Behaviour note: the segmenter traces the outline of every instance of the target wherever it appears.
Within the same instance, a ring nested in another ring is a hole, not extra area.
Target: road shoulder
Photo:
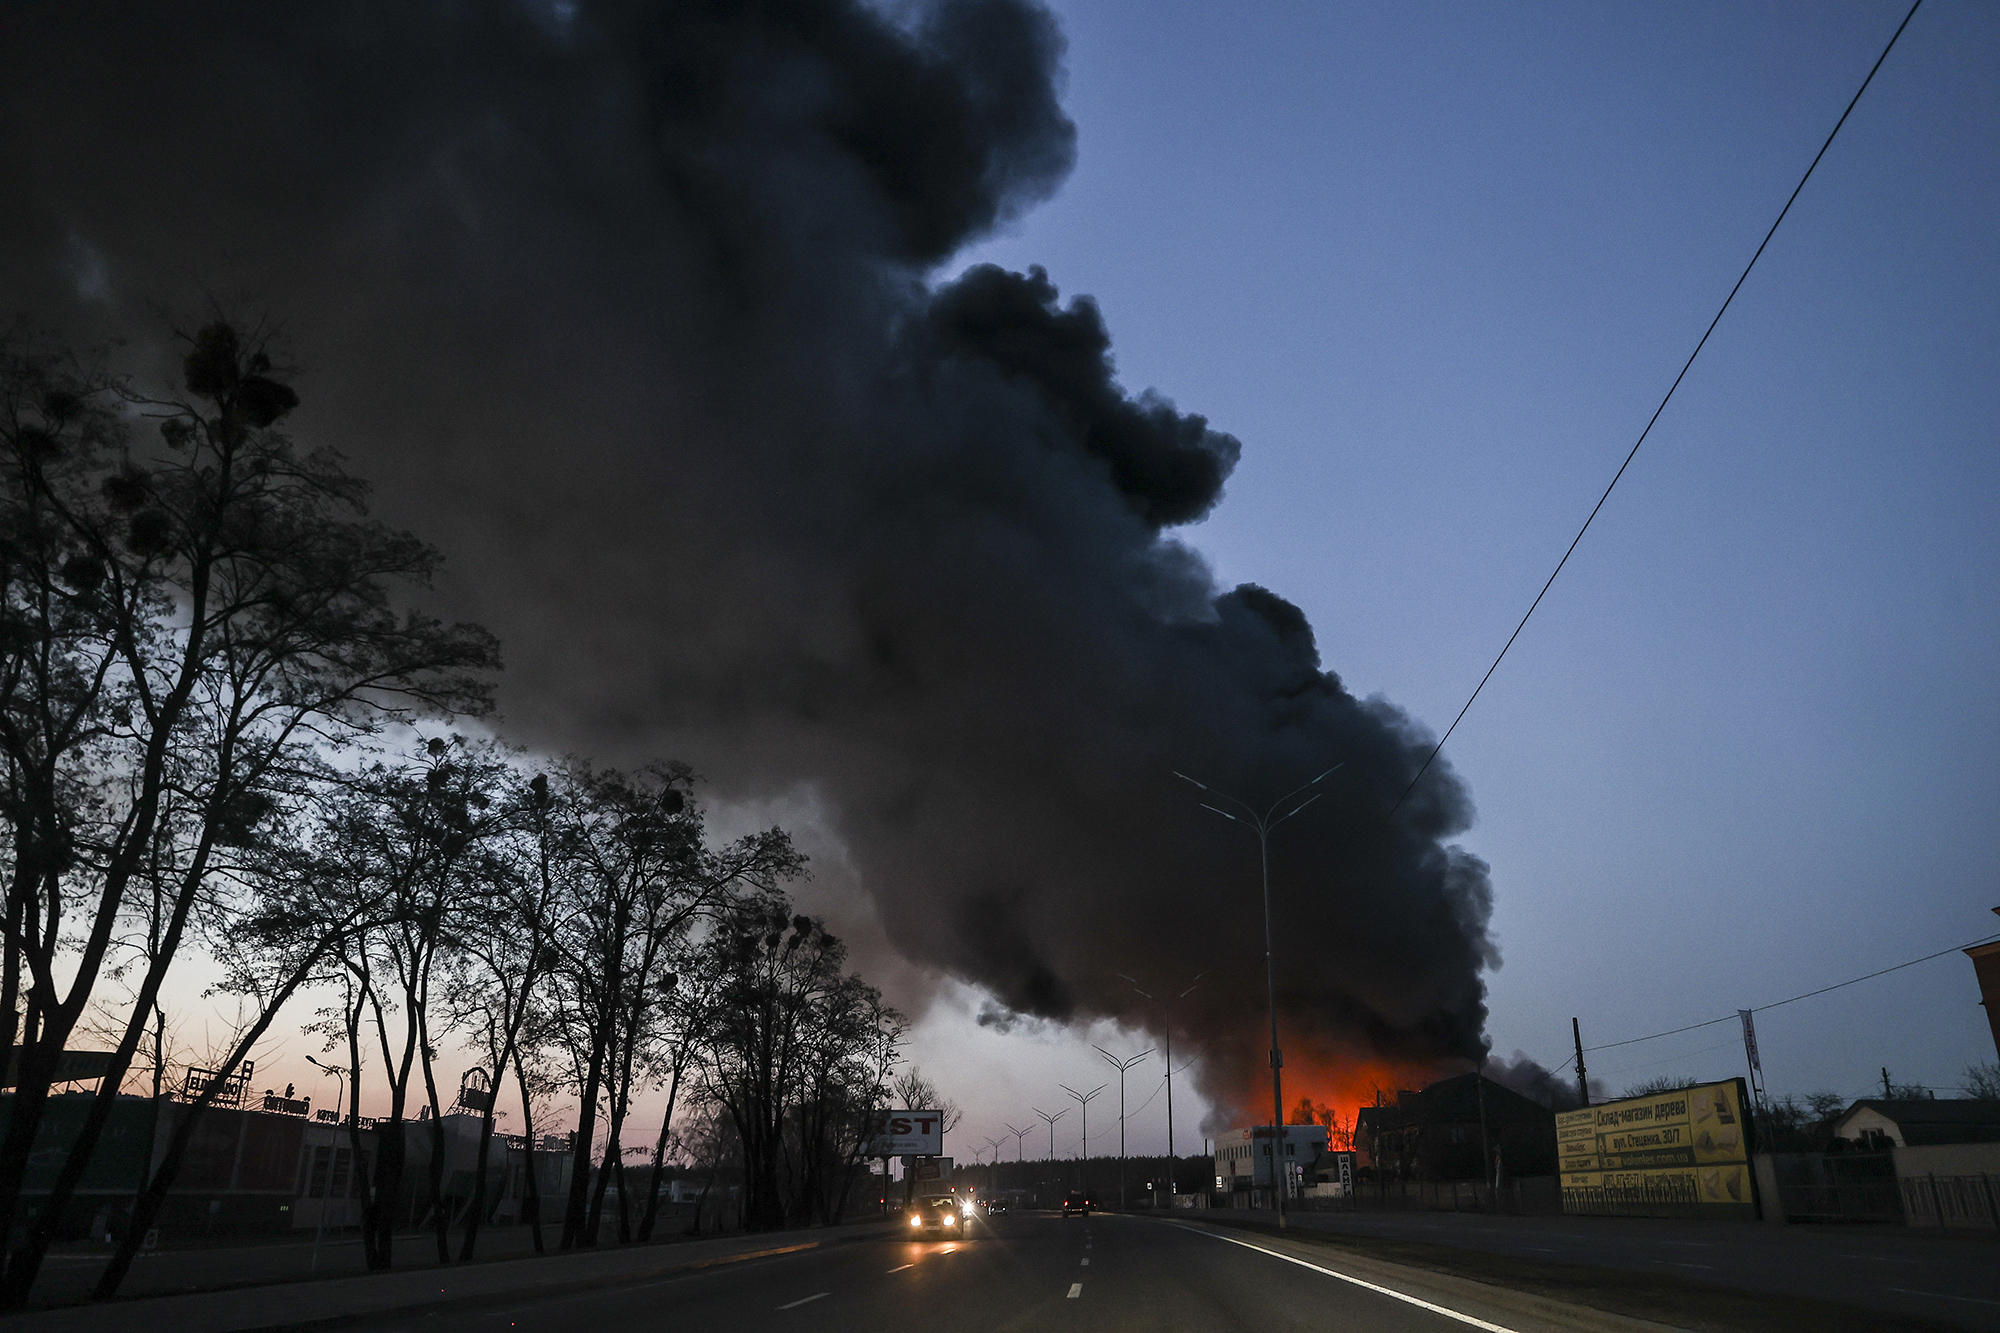
[[[1561,1329],[1627,1331],[1674,1329],[1700,1333],[1956,1333],[1952,1326],[1910,1319],[1844,1304],[1699,1285],[1678,1277],[1513,1256],[1443,1244],[1299,1229],[1281,1231],[1267,1224],[1212,1215],[1153,1220],[1223,1235],[1243,1234],[1272,1249],[1447,1305],[1462,1301],[1468,1311],[1498,1323],[1508,1323],[1503,1311]]]
[[[154,1333],[249,1333],[306,1328],[392,1312],[404,1314],[531,1293],[537,1296],[662,1279],[723,1265],[765,1259],[890,1235],[887,1225],[875,1223],[683,1242],[670,1246],[633,1246],[353,1276],[61,1307],[18,1314],[7,1319],[8,1333],[100,1333],[109,1323]]]

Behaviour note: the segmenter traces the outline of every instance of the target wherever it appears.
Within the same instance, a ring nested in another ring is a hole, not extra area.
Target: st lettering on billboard
[[[935,1110],[893,1110],[870,1113],[867,1156],[881,1157],[941,1155],[943,1147],[943,1113]]]

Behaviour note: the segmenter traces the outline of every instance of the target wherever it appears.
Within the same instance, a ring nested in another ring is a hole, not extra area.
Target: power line
[[[1389,813],[1392,817],[1422,779],[1527,624],[1627,469],[1684,379],[1839,132],[1923,1],[1915,0],[1801,178],[1642,431],[1547,580],[1472,693]]]
[[[1821,994],[1927,961],[2000,939],[2000,934],[1974,941],[1967,945],[1951,948],[1849,980],[1756,1008],[1753,1012],[1760,1012]]]
[[[1994,935],[1963,945],[1945,949],[1863,975],[1754,1008],[1749,1012],[1760,1013],[1839,989],[2000,939],[2000,935]],[[1725,1016],[1645,1036],[1585,1047],[1586,1052],[1610,1049],[1644,1042],[1737,1020],[1736,1013]],[[1551,1073],[1558,1072],[1574,1060],[1573,1055]]]
[[[1635,1066],[1628,1066],[1613,1070],[1601,1071],[1599,1076],[1607,1079],[1614,1076],[1653,1069],[1697,1056],[1735,1047],[1736,1043],[1733,1039],[1721,1043],[1645,1062]]]

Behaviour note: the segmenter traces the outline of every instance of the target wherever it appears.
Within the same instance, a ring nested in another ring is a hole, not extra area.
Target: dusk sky
[[[1384,812],[1410,750],[1447,727],[1543,584],[1906,11],[1906,4],[1053,4],[1064,54],[1030,5],[960,0],[885,38],[869,10],[772,5],[680,31],[636,7],[524,4],[492,20],[414,6],[360,35],[307,11],[107,24],[46,14],[45,51],[14,55],[18,125],[0,143],[25,186],[0,212],[10,307],[156,355],[147,321],[209,295],[270,304],[299,354],[302,436],[338,442],[378,484],[378,509],[446,549],[441,599],[506,642],[506,735],[623,764],[674,754],[710,776],[720,831],[783,822],[815,859],[807,894],[917,1025],[911,1056],[968,1112],[957,1155],[1114,1075],[1089,1045],[1149,1045],[1120,971],[1163,985],[1210,970],[1190,1010],[1211,1088],[1254,1086],[1264,1055],[1254,838],[1201,812],[1176,765],[1267,801],[1344,759],[1334,796],[1275,835],[1279,959],[1310,1067],[1367,1047],[1440,1071],[1480,1044],[1559,1067],[1574,1016],[1594,1046],[1731,1015],[1998,933],[2000,530],[2000,8],[1926,0],[1582,543],[1397,823]],[[1867,1096],[1881,1072],[1954,1096],[1965,1064],[1995,1056],[1969,962],[1956,953],[1757,1017],[1770,1091]],[[1734,1021],[1589,1056],[1604,1086],[1746,1072]],[[308,1081],[296,1036],[262,1054],[257,1082]],[[1091,1108],[1091,1151],[1115,1148],[1115,1090]],[[928,120],[925,97],[958,79],[973,110]],[[1164,1146],[1163,1102],[1132,1122],[1133,1149]],[[1183,1152],[1208,1109],[1189,1090],[1175,1110]],[[1128,1085],[1134,1106],[1155,1094],[1157,1054]]]
[[[1228,583],[1251,579],[1284,592],[1312,617],[1326,661],[1358,694],[1384,693],[1438,730],[1449,723],[1569,542],[1903,13],[1903,4],[1370,6],[1062,4],[1079,167],[1059,196],[971,257],[1047,267],[1062,287],[1102,301],[1127,385],[1157,387],[1246,442],[1223,504],[1191,537]],[[1466,844],[1492,862],[1500,969],[1490,976],[1493,1048],[1559,1063],[1577,1014],[1588,1045],[1636,1037],[1754,1007],[1995,933],[2000,782],[1995,579],[2000,570],[2000,227],[2000,11],[1934,0],[1920,10],[1591,531],[1448,748],[1480,811]],[[1771,1091],[1879,1092],[1880,1067],[1951,1097],[1966,1062],[1995,1057],[1969,960],[1955,954],[1757,1018]],[[1734,1023],[1586,1057],[1613,1091],[1657,1075],[1737,1076],[1745,1063]],[[1240,903],[1254,901],[1254,845],[1245,845]]]

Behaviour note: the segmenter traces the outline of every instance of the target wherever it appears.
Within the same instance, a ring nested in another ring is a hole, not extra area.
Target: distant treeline
[[[1119,1158],[1098,1156],[1083,1160],[1073,1158],[1010,1160],[982,1165],[955,1164],[955,1183],[982,1191],[992,1189],[1027,1190],[1052,1199],[1073,1188],[1087,1188],[1101,1205],[1110,1206],[1117,1200],[1120,1172]],[[1164,1155],[1127,1157],[1122,1165],[1127,1197],[1136,1206],[1156,1185],[1163,1198],[1169,1181],[1169,1159]],[[1215,1189],[1213,1156],[1180,1156],[1172,1177],[1181,1193],[1207,1193]]]

